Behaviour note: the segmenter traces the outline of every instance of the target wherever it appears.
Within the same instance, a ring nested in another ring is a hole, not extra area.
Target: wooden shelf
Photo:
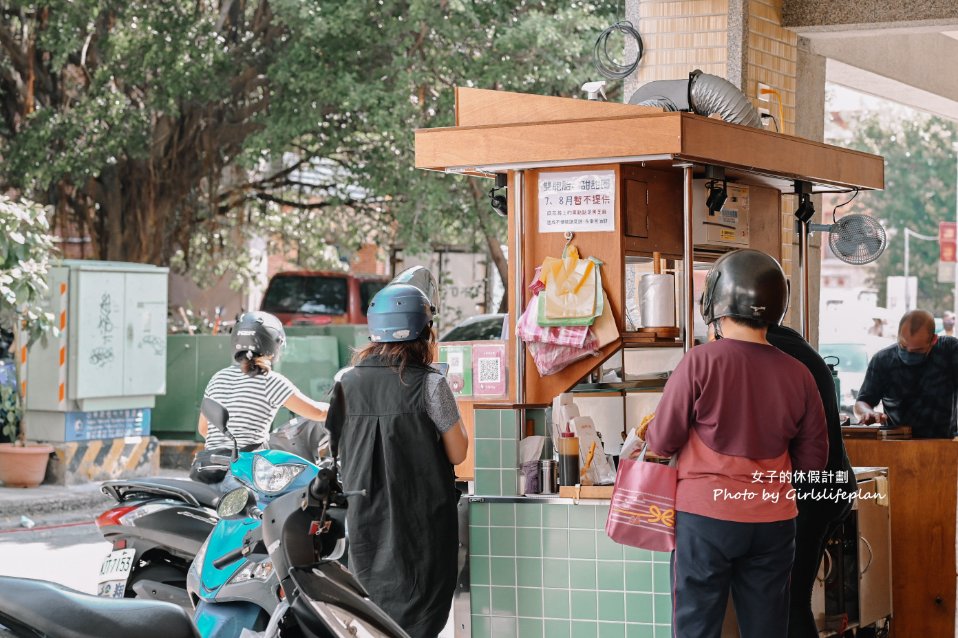
[[[629,348],[648,347],[682,347],[684,345],[680,337],[674,340],[650,340],[646,338],[637,337],[638,333],[626,332],[621,337],[623,347]]]
[[[613,486],[582,486],[578,488],[574,486],[560,486],[558,495],[562,498],[585,499],[599,499],[610,500],[612,497]]]

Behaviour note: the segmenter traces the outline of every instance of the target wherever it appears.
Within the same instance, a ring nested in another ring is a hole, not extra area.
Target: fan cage
[[[841,218],[831,227],[829,235],[829,246],[836,257],[847,263],[855,265],[863,265],[875,261],[884,251],[887,245],[887,234],[882,225],[872,217],[859,214],[852,214]]]

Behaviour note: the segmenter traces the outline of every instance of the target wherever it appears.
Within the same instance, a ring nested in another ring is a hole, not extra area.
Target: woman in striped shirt
[[[234,364],[213,375],[204,394],[225,406],[229,414],[228,428],[241,448],[254,449],[268,442],[270,425],[280,407],[285,407],[295,414],[311,420],[322,421],[326,419],[328,403],[314,401],[299,391],[293,383],[280,373],[272,370],[272,366],[285,344],[285,332],[279,319],[266,312],[251,312],[243,314],[232,330],[232,340]],[[232,442],[216,428],[209,428],[205,417],[201,413],[198,426],[200,434],[206,438],[205,449],[232,449]]]

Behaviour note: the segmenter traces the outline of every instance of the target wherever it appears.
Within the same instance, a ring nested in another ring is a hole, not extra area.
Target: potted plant
[[[53,315],[42,310],[48,295],[47,280],[51,258],[55,250],[46,210],[39,205],[25,200],[15,201],[0,194],[0,324],[13,329],[17,337],[17,352],[45,335],[53,326]],[[0,386],[0,417],[4,436],[12,442],[0,444],[0,481],[5,486],[36,486],[42,481],[52,447],[47,445],[27,444],[24,425],[22,393],[26,384],[21,381]],[[14,355],[14,359],[19,365],[20,357]]]

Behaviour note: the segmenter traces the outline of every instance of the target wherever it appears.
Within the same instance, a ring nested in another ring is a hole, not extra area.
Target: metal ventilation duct
[[[723,78],[696,70],[690,73],[689,80],[675,80],[653,81],[639,87],[629,100],[630,104],[658,107],[668,111],[687,111],[706,116],[718,114],[724,121],[762,129],[761,117],[749,100],[738,88]]]

